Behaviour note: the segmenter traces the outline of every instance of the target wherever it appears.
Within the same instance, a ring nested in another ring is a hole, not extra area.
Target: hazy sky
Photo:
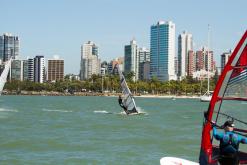
[[[176,50],[177,48],[177,37],[181,32],[185,30],[192,33],[196,50],[202,46],[207,44],[207,25],[210,24],[211,28],[210,46],[214,52],[214,57],[219,65],[220,54],[234,48],[242,35],[247,28],[247,16],[246,12],[247,0],[148,0],[74,0],[0,0],[1,11],[0,18],[1,22],[0,27],[0,35],[7,32],[20,36],[20,55],[24,59],[38,55],[44,55],[46,59],[51,58],[56,55],[65,60],[65,73],[71,73],[78,74],[79,72],[81,45],[89,40],[95,42],[99,47],[100,59],[109,61],[114,58],[124,55],[124,45],[129,44],[130,40],[135,38],[139,46],[149,47],[150,26],[157,23],[160,20],[170,20],[174,22],[176,26]]]

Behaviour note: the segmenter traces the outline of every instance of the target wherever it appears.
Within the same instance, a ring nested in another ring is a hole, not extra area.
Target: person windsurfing
[[[233,132],[234,128],[234,123],[231,121],[226,121],[223,126],[220,127],[223,128],[224,128],[224,133],[218,133],[216,129],[216,125],[214,123],[213,126],[213,134],[214,138],[220,141],[220,147],[219,145],[220,153],[219,158],[218,160],[221,165],[238,165],[239,163],[238,151],[239,147],[239,143],[247,144],[247,138],[244,137]]]
[[[126,113],[126,114],[130,114],[129,113],[126,107],[124,106],[121,95],[119,95],[118,101],[121,108],[123,108]]]

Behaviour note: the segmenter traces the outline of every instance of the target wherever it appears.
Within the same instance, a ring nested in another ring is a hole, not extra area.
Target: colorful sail
[[[120,68],[119,67],[118,63],[116,66],[120,77],[120,83],[122,90],[122,101],[124,108],[123,108],[127,114],[136,113],[138,113],[136,106],[135,101],[131,92],[128,86],[124,76]]]
[[[228,62],[225,67],[218,81],[211,100],[209,106],[208,110],[205,114],[205,119],[203,125],[202,137],[201,144],[201,150],[199,159],[201,165],[208,164],[212,165],[216,165],[218,160],[219,152],[218,143],[212,136],[212,122],[219,126],[223,125],[226,120],[230,120],[234,121],[236,129],[234,129],[235,133],[239,134],[245,137],[247,136],[247,121],[246,123],[247,111],[246,107],[247,101],[247,30],[241,39],[230,57]],[[244,164],[247,163],[247,146],[241,146],[242,151],[239,152],[240,164]]]
[[[10,60],[6,62],[3,72],[1,73],[0,80],[0,96],[2,92],[7,79],[8,74],[10,69],[11,63],[12,60],[10,58]]]

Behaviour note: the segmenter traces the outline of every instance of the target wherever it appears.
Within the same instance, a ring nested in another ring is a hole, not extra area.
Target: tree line
[[[121,91],[119,76],[110,74],[110,75],[101,76],[97,75],[93,75],[90,79],[82,81],[72,79],[71,81],[68,75],[66,75],[64,80],[51,83],[52,82],[39,83],[28,81],[18,81],[14,80],[6,82],[4,89],[8,91],[14,92],[29,91],[48,91],[48,92],[52,91],[65,93],[68,92],[72,94],[75,92],[103,92],[116,93],[120,93]],[[187,77],[181,81],[175,81],[173,80],[164,82],[160,81],[156,78],[152,78],[151,80],[142,81],[138,81],[134,82],[132,79],[134,73],[130,73],[125,75],[126,80],[129,87],[133,94],[137,95],[144,94],[156,94],[165,95],[169,94],[174,95],[200,95],[206,92],[207,88],[207,80],[201,81],[195,80],[191,77]],[[210,90],[214,89],[218,77],[215,77],[210,80]]]

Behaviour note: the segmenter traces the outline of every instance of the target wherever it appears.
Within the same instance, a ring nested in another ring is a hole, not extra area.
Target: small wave
[[[73,111],[66,110],[52,109],[42,109],[42,111],[51,112],[61,112],[66,113],[71,112]]]
[[[182,118],[187,119],[192,118],[189,116],[182,116]]]
[[[101,113],[106,114],[110,114],[110,112],[103,110],[95,110],[94,113]]]
[[[16,110],[6,109],[0,108],[0,112],[19,112]]]
[[[142,109],[140,108],[142,107],[137,107],[137,110],[139,114],[142,114],[147,115],[149,114]]]
[[[138,113],[132,113],[127,115],[125,111],[122,111],[118,113],[115,113],[113,114],[122,115],[130,116],[135,115],[147,115],[149,114],[143,111],[139,111],[138,109]]]
[[[127,115],[125,111],[121,111],[121,112],[115,114],[123,115]]]

